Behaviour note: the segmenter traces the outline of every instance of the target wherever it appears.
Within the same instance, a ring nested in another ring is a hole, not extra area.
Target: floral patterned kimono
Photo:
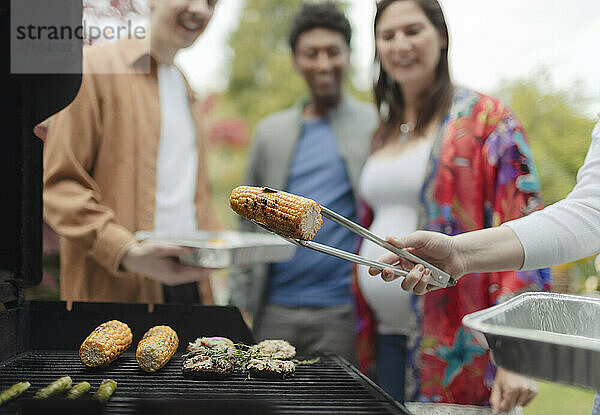
[[[466,89],[457,88],[452,105],[434,141],[420,198],[419,229],[442,232],[449,235],[495,226],[512,219],[520,217],[540,208],[539,184],[523,128],[511,111],[498,100]],[[469,313],[489,307],[523,292],[550,289],[550,274],[548,269],[519,272],[478,273],[464,276],[455,287],[431,292],[423,296],[413,295],[411,301],[411,323],[413,327],[408,343],[405,400],[480,405],[488,405],[496,369],[489,361],[487,350],[476,341],[472,333],[461,324],[462,317]],[[375,321],[372,313],[361,294],[355,277],[353,288],[356,295],[358,310],[358,351],[361,369],[370,374],[374,361]],[[372,218],[368,207],[362,214],[364,224],[368,226]]]

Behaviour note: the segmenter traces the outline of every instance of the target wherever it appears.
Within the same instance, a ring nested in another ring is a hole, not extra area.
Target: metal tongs
[[[390,243],[350,220],[321,205],[321,212],[323,216],[344,227],[356,234],[415,264],[421,264],[430,270],[432,276],[428,284],[443,288],[456,285],[456,281],[451,276],[440,269],[403,249],[396,247]],[[262,223],[252,220],[257,225],[272,233],[276,234],[289,242],[298,246],[304,247],[358,264],[367,266],[382,270],[386,268],[391,268],[396,275],[404,277],[409,273],[404,269],[377,261],[368,259],[358,255],[332,247],[315,242],[292,238],[279,234]],[[268,188],[264,189],[270,192],[276,192],[278,191]]]

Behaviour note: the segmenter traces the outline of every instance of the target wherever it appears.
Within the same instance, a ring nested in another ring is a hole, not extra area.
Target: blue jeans
[[[592,414],[590,415],[600,415],[600,391],[598,391],[595,396],[592,412]]]
[[[405,369],[407,354],[407,336],[401,335],[377,335],[377,362],[376,383],[390,395],[400,403],[404,403]]]

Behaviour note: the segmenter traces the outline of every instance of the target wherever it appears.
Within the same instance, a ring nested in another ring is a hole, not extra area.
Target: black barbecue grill
[[[34,390],[66,374],[70,375],[74,382],[86,380],[96,387],[105,376],[114,379],[118,382],[117,390],[104,409],[105,414],[135,413],[139,405],[139,400],[186,400],[211,399],[228,402],[252,399],[264,403],[265,409],[271,409],[268,413],[287,414],[322,413],[365,414],[404,414],[392,401],[370,385],[345,362],[336,356],[324,357],[317,365],[298,368],[295,377],[284,380],[270,380],[250,379],[239,373],[226,380],[185,380],[181,373],[181,353],[177,354],[162,370],[154,374],[147,374],[139,370],[133,352],[128,352],[108,370],[91,371],[84,368],[75,353],[68,351],[33,351],[6,362],[0,370],[3,387],[27,378]],[[11,413],[10,405],[1,413]],[[33,396],[32,391],[26,396]],[[18,406],[14,403],[12,409]]]
[[[28,391],[13,403],[0,408],[0,414],[14,413],[23,403],[44,405],[28,401],[38,389],[63,376],[71,376],[74,382],[89,381],[94,390],[103,378],[111,378],[118,382],[117,390],[105,407],[95,408],[105,414],[145,413],[159,405],[170,405],[173,410],[178,406],[194,405],[208,413],[309,414],[408,414],[405,408],[396,402],[344,359],[334,355],[321,356],[316,364],[298,366],[295,376],[281,380],[251,378],[241,373],[222,380],[197,380],[184,378],[181,371],[182,353],[188,342],[198,336],[226,336],[237,342],[252,343],[253,339],[238,310],[232,307],[168,305],[156,305],[151,313],[144,304],[74,303],[71,311],[67,311],[64,302],[31,301],[22,306],[2,313],[3,328],[11,327],[15,330],[7,340],[21,339],[25,344],[18,345],[19,353],[10,357],[4,356],[0,366],[0,390],[20,381],[29,381],[32,385]],[[128,323],[134,332],[134,346],[148,327],[162,323],[171,325],[180,335],[181,344],[177,353],[165,367],[152,374],[141,371],[136,363],[134,350],[130,350],[106,368],[87,368],[80,361],[77,352],[80,343],[97,324],[115,317]],[[224,405],[230,405],[228,412],[223,412]],[[80,404],[95,404],[87,399]]]
[[[407,410],[342,358],[333,355],[323,356],[317,364],[299,366],[294,377],[283,380],[249,379],[245,374],[236,374],[224,380],[194,380],[184,378],[181,371],[182,353],[188,342],[199,336],[224,336],[250,345],[254,339],[237,308],[193,305],[156,305],[152,311],[144,304],[74,303],[69,311],[63,302],[24,301],[24,288],[41,282],[42,228],[42,143],[32,133],[35,125],[68,104],[75,96],[81,81],[81,75],[11,75],[10,70],[10,2],[4,0],[0,5],[0,101],[0,135],[3,141],[0,156],[0,321],[0,390],[20,381],[29,381],[32,387],[18,398],[0,407],[0,414],[20,412],[24,414],[74,413],[90,415],[102,413],[188,414],[306,414],[410,414]],[[114,318],[127,322],[134,334],[132,348],[107,368],[93,369],[85,367],[79,360],[77,351],[84,338],[99,324]],[[147,329],[158,324],[168,324],[176,330],[180,339],[179,349],[171,361],[157,373],[149,374],[139,370],[134,356],[135,346]],[[104,407],[88,397],[76,401],[31,399],[36,390],[67,374],[76,382],[87,380],[95,391],[101,379],[112,378],[118,382],[117,391]],[[60,11],[66,25],[77,26],[81,21],[81,2],[66,0],[40,0]],[[81,67],[81,41],[71,57],[73,65]]]

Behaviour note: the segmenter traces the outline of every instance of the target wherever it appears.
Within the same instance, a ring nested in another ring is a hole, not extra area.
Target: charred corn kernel
[[[72,380],[69,376],[65,376],[58,379],[47,386],[37,391],[33,398],[40,399],[44,399],[61,393],[65,391],[70,389],[72,384]]]
[[[108,401],[116,389],[117,387],[117,382],[111,379],[104,379],[99,386],[98,389],[93,396],[93,399],[97,400],[104,403]]]
[[[141,369],[148,372],[152,372],[156,371],[165,365],[171,358],[177,349],[178,345],[178,337],[176,333],[170,326],[163,325],[153,327],[146,332],[138,345],[136,353],[136,359]]]
[[[79,353],[80,359],[86,366],[93,367],[104,366],[115,360],[121,354],[131,345],[132,339],[132,333],[128,325],[117,320],[111,320],[100,325],[85,339],[80,348]]]
[[[0,407],[4,403],[9,401],[17,397],[29,388],[32,385],[28,382],[20,382],[11,386],[11,387],[0,392]]]
[[[77,384],[70,389],[67,393],[66,398],[69,399],[77,399],[79,398],[90,389],[91,385],[88,382],[84,381]]]
[[[293,238],[307,240],[312,239],[323,223],[321,215],[321,207],[313,200],[285,192],[275,191],[261,187],[240,186],[232,190],[230,198],[230,206],[237,213],[245,218],[259,222],[279,234]]]

